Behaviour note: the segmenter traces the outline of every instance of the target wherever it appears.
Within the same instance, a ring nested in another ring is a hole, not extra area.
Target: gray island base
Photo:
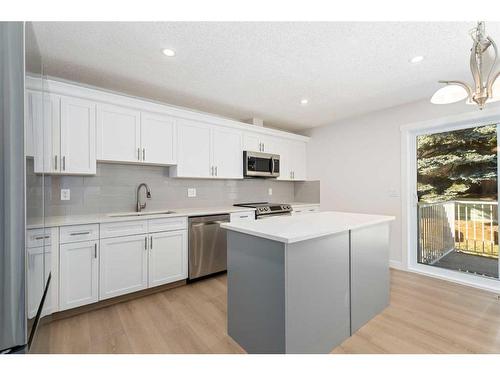
[[[259,220],[249,228],[242,224],[224,224],[228,237],[228,333],[247,353],[328,353],[385,308],[389,302],[389,237],[391,217],[378,217],[386,220],[369,221],[364,225],[353,225],[353,229],[335,226],[335,233],[316,235],[306,239],[284,235],[275,239],[257,230],[265,224],[287,227],[287,218],[292,228],[285,230],[293,232],[293,225],[315,225],[306,217],[314,215],[340,214],[344,213],[325,212],[320,214],[301,215],[299,219],[293,217]]]

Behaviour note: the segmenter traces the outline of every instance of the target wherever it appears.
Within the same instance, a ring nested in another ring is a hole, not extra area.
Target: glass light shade
[[[468,94],[466,90],[462,86],[452,84],[444,86],[435,92],[431,99],[431,103],[436,104],[448,104],[458,102],[467,98]]]

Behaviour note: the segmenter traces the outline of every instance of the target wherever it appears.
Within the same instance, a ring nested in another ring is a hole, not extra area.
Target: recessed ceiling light
[[[172,57],[176,55],[174,54],[176,54],[174,50],[166,48],[167,49],[163,49],[162,51],[165,56]]]
[[[424,56],[420,55],[414,57],[409,60],[411,62],[409,63],[416,64],[422,62],[424,60]]]
[[[303,98],[305,99],[301,99],[300,104],[303,105],[307,105],[309,101],[307,100],[309,99]]]

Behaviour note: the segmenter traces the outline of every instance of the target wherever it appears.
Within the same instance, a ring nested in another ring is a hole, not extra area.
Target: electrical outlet
[[[196,188],[188,188],[188,193],[187,191],[188,197],[193,198],[191,197],[196,197]]]
[[[61,198],[59,198],[63,201],[69,201],[70,199],[70,189],[61,189]]]
[[[268,188],[268,194],[270,197],[273,193],[272,188]]]

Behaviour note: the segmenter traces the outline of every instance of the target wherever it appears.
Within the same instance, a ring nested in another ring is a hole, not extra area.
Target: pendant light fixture
[[[431,101],[434,104],[447,104],[456,102],[467,99],[467,104],[477,104],[481,110],[486,104],[491,102],[500,101],[500,79],[496,79],[500,76],[500,71],[496,71],[497,65],[497,57],[498,53],[496,45],[492,38],[485,34],[485,26],[484,22],[478,22],[476,27],[470,32],[473,42],[470,58],[470,67],[474,82],[473,87],[462,81],[438,81],[447,85],[440,89],[432,96]]]

